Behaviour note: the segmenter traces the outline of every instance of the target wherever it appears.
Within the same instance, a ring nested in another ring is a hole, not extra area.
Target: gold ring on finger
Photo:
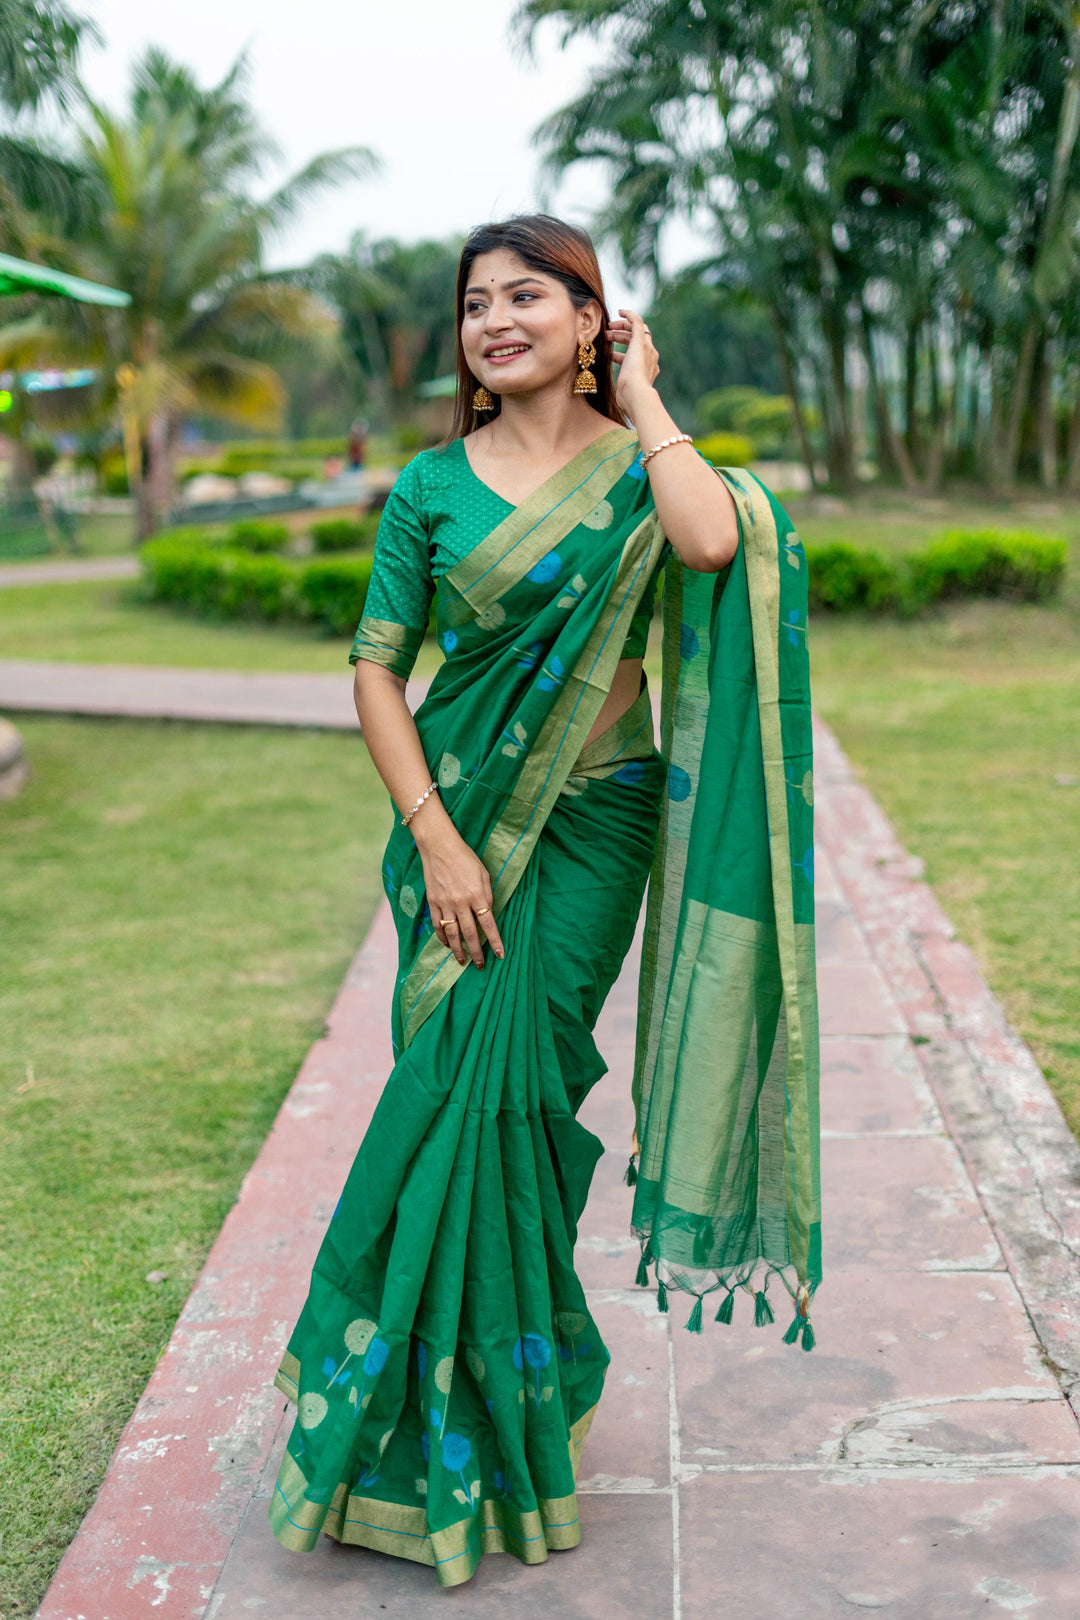
[[[491,908],[489,906],[485,906],[476,910],[475,915],[480,916],[490,911]]]
[[[446,926],[452,923],[456,924],[456,919],[452,917],[450,918],[442,917],[439,919],[440,925]]]

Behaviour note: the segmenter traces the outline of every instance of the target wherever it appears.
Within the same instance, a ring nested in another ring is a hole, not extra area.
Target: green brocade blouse
[[[406,677],[411,671],[427,626],[438,577],[454,567],[516,508],[474,474],[461,439],[454,440],[447,446],[425,450],[414,457],[399,474],[383,509],[375,543],[372,571],[364,606],[364,618],[402,626],[408,632],[393,664],[395,673]],[[651,577],[629,628],[621,656],[627,658],[644,656],[663,556]],[[353,665],[368,650],[362,620],[348,658]]]

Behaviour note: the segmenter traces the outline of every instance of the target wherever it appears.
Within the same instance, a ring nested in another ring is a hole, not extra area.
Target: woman
[[[750,475],[711,469],[669,417],[654,387],[659,361],[647,326],[630,310],[608,319],[596,257],[585,233],[542,215],[474,230],[459,265],[458,412],[448,445],[418,455],[399,477],[381,518],[368,597],[352,650],[357,711],[372,758],[399,811],[385,852],[384,883],[399,931],[399,970],[392,1010],[394,1065],[318,1254],[306,1303],[275,1381],[299,1408],[269,1513],[284,1545],[308,1550],[320,1532],[434,1565],[445,1586],[469,1579],[484,1551],[508,1550],[529,1564],[580,1541],[574,1478],[609,1360],[573,1267],[573,1242],[601,1145],[575,1115],[604,1066],[590,1033],[631,942],[649,874],[635,1078],[634,1227],[642,1243],[641,1284],[655,1264],[660,1309],[674,1284],[697,1296],[687,1326],[700,1330],[704,1294],[724,1290],[717,1320],[730,1321],[737,1286],[755,1294],[755,1321],[772,1321],[767,1282],[778,1276],[797,1303],[787,1340],[813,1343],[806,1305],[820,1276],[809,716],[805,557],[783,512]],[[660,573],[665,577],[662,747],[656,747],[642,657]],[[414,717],[403,697],[437,589],[437,634],[445,659]]]

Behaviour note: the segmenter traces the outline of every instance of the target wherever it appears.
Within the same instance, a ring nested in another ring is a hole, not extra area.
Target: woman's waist
[[[655,750],[652,698],[643,669],[639,674],[640,686],[637,697],[611,719],[607,727],[584,745],[570,770],[572,775],[596,778],[612,774],[628,761],[648,758]]]

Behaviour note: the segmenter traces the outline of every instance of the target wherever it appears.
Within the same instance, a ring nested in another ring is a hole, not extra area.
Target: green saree
[[[414,719],[446,808],[489,870],[506,959],[461,967],[432,932],[416,844],[395,817],[382,872],[400,943],[391,1021],[394,1065],[318,1252],[307,1299],[274,1381],[298,1409],[269,1510],[273,1532],[287,1548],[310,1550],[322,1532],[432,1565],[444,1586],[468,1580],[484,1552],[504,1550],[531,1564],[581,1540],[574,1479],[609,1360],[573,1265],[577,1227],[602,1145],[575,1117],[604,1066],[591,1032],[631,941],[648,882],[635,1087],[641,1148],[632,1220],[643,1244],[641,1282],[655,1262],[661,1309],[672,1285],[701,1294],[750,1282],[756,1268],[781,1277],[797,1299],[796,1324],[808,1349],[807,1301],[819,1278],[810,785],[805,559],[784,514],[749,474],[723,474],[740,508],[741,544],[732,565],[713,576],[684,570],[660,529],[633,431],[613,428],[510,514],[438,581],[437,628],[446,657]],[[661,747],[654,744],[650,692],[586,747],[647,584],[664,563],[664,680]],[[361,654],[406,673],[420,632],[365,617],[357,633]]]

